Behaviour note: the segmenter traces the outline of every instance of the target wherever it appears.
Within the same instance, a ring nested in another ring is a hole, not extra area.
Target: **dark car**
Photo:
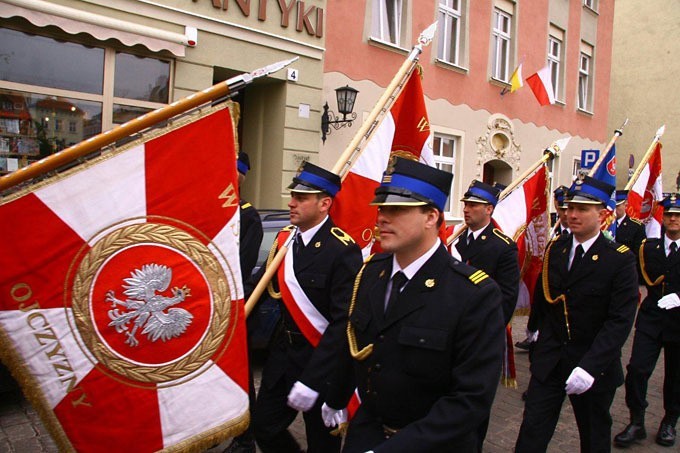
[[[250,315],[247,322],[250,346],[254,349],[265,349],[268,345],[272,335],[276,327],[280,317],[280,312],[278,302],[270,297],[265,289],[264,294]],[[289,215],[288,210],[259,210],[263,228],[263,239],[259,251],[257,263],[253,271],[253,275],[265,264],[272,245],[277,233],[284,227],[290,224]]]

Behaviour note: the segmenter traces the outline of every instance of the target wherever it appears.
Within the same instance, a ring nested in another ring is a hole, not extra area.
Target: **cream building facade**
[[[615,123],[622,118],[630,118],[623,135],[617,142],[617,157],[619,170],[616,184],[622,188],[626,184],[629,155],[634,155],[634,168],[640,163],[659,127],[665,125],[665,132],[662,138],[663,186],[664,192],[677,191],[676,182],[680,169],[680,96],[675,78],[680,71],[680,42],[676,38],[680,30],[680,2],[671,0],[653,0],[642,2],[631,0],[617,0],[614,18],[613,52],[610,105],[610,129],[619,126]]]

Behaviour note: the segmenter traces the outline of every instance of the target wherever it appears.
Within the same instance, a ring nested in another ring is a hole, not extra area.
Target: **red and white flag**
[[[521,275],[519,295],[516,309],[529,309],[536,280],[541,269],[543,254],[548,241],[550,228],[548,208],[548,192],[547,169],[543,164],[537,171],[498,203],[493,214],[493,219],[500,229],[517,243]]]
[[[374,190],[379,186],[392,154],[402,157],[414,157],[429,165],[434,166],[430,125],[426,109],[420,74],[414,70],[400,94],[342,183],[341,190],[335,198],[331,210],[331,216],[334,222],[354,239],[360,247],[365,257],[369,254],[373,243],[373,232],[376,221],[377,207],[369,205],[374,196]]]
[[[645,164],[638,178],[629,191],[627,213],[631,217],[641,220],[646,225],[646,234],[648,238],[661,237],[661,226],[663,222],[663,209],[660,204],[663,199],[662,180],[662,161],[661,154],[662,144],[658,142],[650,158]]]
[[[242,290],[238,255],[239,201],[232,124],[228,108],[216,107],[214,112],[166,129],[154,130],[152,139],[129,144],[0,201],[0,347],[6,360],[61,450],[128,452],[147,452],[175,448],[206,448],[243,430],[248,422],[248,364]]]
[[[555,103],[555,99],[553,87],[552,85],[549,66],[545,66],[536,73],[530,76],[526,79],[527,83],[530,87],[541,106],[553,104]]]

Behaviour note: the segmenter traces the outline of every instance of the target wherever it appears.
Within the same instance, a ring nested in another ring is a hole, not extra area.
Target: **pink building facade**
[[[585,149],[603,149],[614,131],[607,130],[614,7],[613,0],[546,0],[540,1],[472,0],[327,0],[323,99],[335,110],[335,88],[348,84],[359,91],[355,107],[359,122],[365,119],[405,58],[421,31],[433,22],[438,21],[438,34],[420,57],[428,113],[434,137],[433,146],[438,165],[455,173],[448,220],[460,221],[461,205],[458,201],[472,179],[508,184],[539,159],[544,148],[559,138],[572,137],[569,145],[552,164],[552,185],[570,184],[580,167],[581,151]],[[526,82],[517,92],[509,93],[511,74],[521,62],[525,78],[548,65],[556,100],[554,105],[541,106]],[[320,152],[320,163],[330,169],[359,128],[355,127],[332,130]]]

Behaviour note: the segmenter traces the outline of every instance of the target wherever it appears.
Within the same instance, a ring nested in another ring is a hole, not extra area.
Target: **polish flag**
[[[627,214],[631,217],[641,220],[646,225],[646,234],[648,238],[661,237],[661,226],[663,222],[663,209],[660,204],[663,199],[662,180],[662,161],[661,154],[662,144],[658,142],[650,158],[645,164],[638,178],[630,189],[628,200]]]
[[[545,66],[536,73],[528,77],[526,80],[536,97],[541,106],[553,104],[555,103],[555,98],[551,79],[549,66]]]
[[[368,205],[374,197],[374,190],[379,186],[391,155],[416,159],[431,166],[435,166],[431,141],[432,135],[426,109],[420,74],[414,70],[402,91],[352,167],[343,181],[342,186],[331,207],[331,216],[334,222],[354,239],[360,247],[365,257],[370,253],[374,238],[373,231],[376,223],[377,207]]]
[[[248,424],[248,362],[238,242],[239,206],[234,138],[229,110],[225,104],[171,126],[154,130],[150,139],[135,141],[1,200],[0,206],[0,346],[5,360],[62,451],[150,452],[168,449],[201,450],[240,433]]]

